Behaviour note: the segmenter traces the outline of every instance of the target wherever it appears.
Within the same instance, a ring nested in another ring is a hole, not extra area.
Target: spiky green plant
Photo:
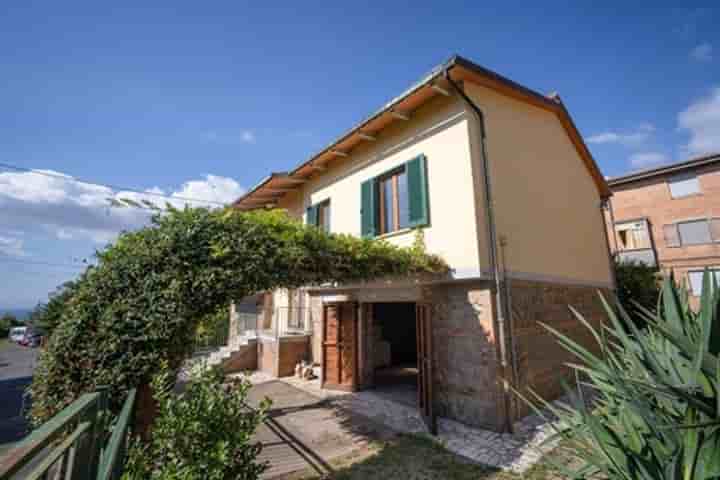
[[[641,331],[624,308],[616,301],[614,309],[601,297],[610,322],[596,330],[574,309],[574,314],[592,333],[598,345],[597,353],[587,349],[550,327],[545,327],[557,337],[561,345],[580,361],[571,365],[584,388],[572,389],[566,385],[569,402],[551,405],[535,395],[532,403],[539,413],[544,406],[560,419],[555,425],[556,433],[550,441],[562,439],[577,458],[573,470],[557,464],[557,468],[570,478],[648,479],[720,479],[720,331],[720,290],[706,271],[699,311],[695,312],[689,307],[687,291],[677,287],[671,277],[665,279],[656,312],[638,306],[638,313],[648,326]],[[592,392],[593,400],[587,398],[587,391]]]

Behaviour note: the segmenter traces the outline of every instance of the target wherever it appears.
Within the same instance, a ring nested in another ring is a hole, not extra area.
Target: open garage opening
[[[399,302],[397,303],[373,303],[372,308],[372,319],[374,370],[374,386],[376,391],[396,401],[413,406],[417,406],[418,396],[417,392],[418,378],[418,358],[416,322],[416,303]]]

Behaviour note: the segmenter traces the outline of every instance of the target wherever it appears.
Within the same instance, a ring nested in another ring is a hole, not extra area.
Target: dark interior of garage
[[[404,403],[416,403],[417,373],[417,353],[415,307],[415,303],[374,303],[373,308],[374,365],[375,369],[374,382],[376,390],[382,390]]]

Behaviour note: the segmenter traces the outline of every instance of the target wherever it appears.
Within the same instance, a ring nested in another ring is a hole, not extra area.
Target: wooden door
[[[357,385],[358,323],[356,314],[357,306],[356,302],[342,302],[340,303],[326,304],[323,308],[323,356],[322,367],[323,371],[322,388],[345,390],[355,390]]]
[[[416,327],[418,370],[418,405],[420,413],[428,428],[431,434],[437,434],[437,423],[434,410],[433,393],[433,369],[432,318],[431,305],[418,303],[416,306]]]

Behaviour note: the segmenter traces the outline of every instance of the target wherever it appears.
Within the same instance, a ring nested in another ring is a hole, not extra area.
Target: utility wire
[[[85,268],[93,264],[86,264],[82,265],[66,263],[60,263],[41,261],[28,260],[16,258],[12,258],[0,256],[0,262],[21,263],[19,264],[37,265],[58,267],[80,269]]]
[[[2,163],[0,163],[0,167],[11,170],[30,173],[44,176],[88,185],[104,187],[116,191],[124,191],[174,200],[178,200],[211,204],[222,206],[226,205],[225,203],[211,200],[204,200],[181,196],[173,196],[152,192],[144,191],[139,189],[122,187],[110,184],[106,184],[87,180],[44,171]]]

